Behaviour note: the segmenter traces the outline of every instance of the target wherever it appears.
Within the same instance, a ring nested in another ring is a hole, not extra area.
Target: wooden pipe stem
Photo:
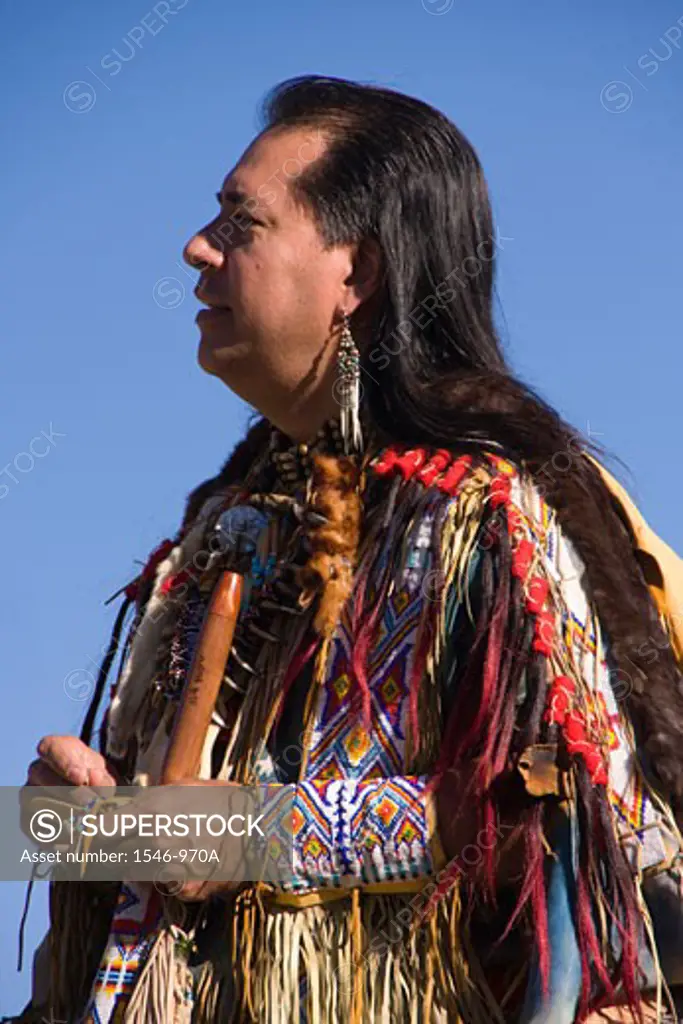
[[[202,626],[195,653],[176,715],[161,774],[161,784],[174,784],[182,779],[198,777],[204,743],[220,689],[232,643],[240,606],[243,580],[241,574],[225,570],[214,589]]]

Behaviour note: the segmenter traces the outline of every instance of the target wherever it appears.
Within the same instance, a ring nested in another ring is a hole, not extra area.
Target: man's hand
[[[49,735],[42,738],[37,745],[38,758],[29,765],[26,783],[20,794],[21,807],[30,806],[32,792],[28,787],[46,786],[83,787],[71,794],[77,803],[85,803],[95,795],[94,787],[115,787],[120,784],[114,769],[103,756],[83,743],[78,737],[66,735]],[[233,890],[242,883],[227,881],[216,881],[206,878],[207,870],[204,864],[203,878],[186,878],[182,885],[167,885],[167,889],[182,900],[202,900],[215,893]],[[127,809],[131,812],[173,813],[174,809],[172,792],[167,793],[171,800],[165,800],[164,787],[142,788]],[[187,838],[168,838],[161,836],[144,840],[144,846],[149,849],[156,846],[162,853],[167,849],[174,852],[188,844]],[[130,836],[127,840],[114,839],[103,842],[101,837],[96,845],[132,853],[143,841]],[[187,779],[176,782],[174,786],[232,786],[230,781]]]
[[[30,763],[25,784],[19,791],[20,815],[20,826],[27,836],[32,837],[29,827],[30,815],[35,808],[34,801],[36,797],[35,787],[78,787],[70,792],[68,798],[76,805],[84,805],[97,795],[103,795],[95,787],[113,788],[117,786],[119,781],[103,756],[83,743],[78,737],[66,735],[49,735],[42,738],[37,745],[38,758]]]
[[[119,781],[114,774],[114,770],[102,755],[89,747],[77,737],[66,735],[49,735],[42,738],[37,745],[38,758],[29,765],[27,779],[25,785],[34,786],[116,786]]]

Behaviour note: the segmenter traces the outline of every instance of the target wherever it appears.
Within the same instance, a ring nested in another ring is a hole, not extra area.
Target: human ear
[[[382,251],[379,244],[374,238],[368,237],[358,243],[352,256],[352,270],[344,282],[348,292],[345,308],[349,313],[372,297],[378,290],[382,279],[383,267]]]

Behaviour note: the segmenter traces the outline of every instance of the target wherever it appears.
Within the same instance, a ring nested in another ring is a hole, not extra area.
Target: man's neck
[[[296,444],[308,444],[315,440],[318,433],[325,424],[332,420],[339,420],[340,412],[340,406],[333,396],[329,396],[329,400],[317,403],[315,407],[308,405],[305,409],[301,408],[292,410],[292,414],[282,417],[279,422],[270,421]]]

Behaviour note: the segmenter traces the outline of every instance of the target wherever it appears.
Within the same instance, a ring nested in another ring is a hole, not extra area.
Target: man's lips
[[[194,321],[199,325],[219,319],[223,318],[231,312],[228,306],[219,302],[218,299],[213,297],[202,289],[200,284],[194,290],[195,297],[207,307],[199,311]]]
[[[209,311],[213,310],[219,312],[229,311],[227,304],[221,301],[216,297],[212,296],[207,292],[202,289],[201,285],[198,285],[194,290],[194,294],[197,299],[206,306],[209,307]]]
[[[195,319],[195,321],[198,325],[219,319],[225,318],[231,315],[231,311],[227,308],[209,307],[199,311]]]

